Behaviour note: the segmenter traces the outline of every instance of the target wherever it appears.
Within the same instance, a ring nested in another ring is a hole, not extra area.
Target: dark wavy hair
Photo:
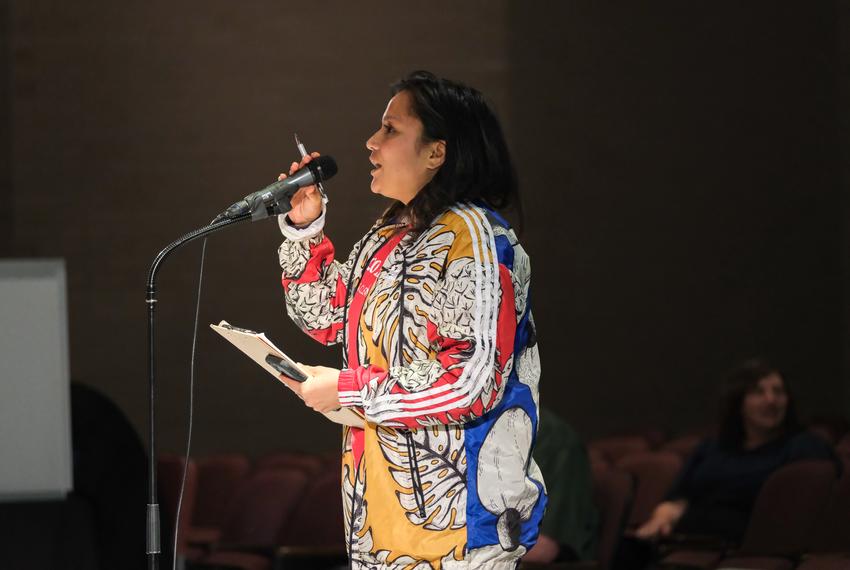
[[[422,232],[445,209],[460,201],[482,202],[498,210],[512,208],[516,211],[522,228],[522,207],[518,190],[517,178],[501,126],[494,112],[479,91],[463,84],[438,77],[427,71],[415,71],[391,86],[392,96],[404,91],[411,95],[412,112],[423,124],[422,142],[445,141],[445,160],[434,176],[407,205],[399,201],[392,204],[382,216],[385,221],[407,220],[414,232]]]
[[[730,450],[739,450],[743,448],[746,435],[742,414],[742,406],[745,396],[752,390],[756,388],[760,380],[774,373],[779,374],[778,369],[762,358],[753,358],[742,363],[728,374],[725,382],[721,401],[718,431],[718,441],[721,446]],[[787,383],[783,377],[783,383],[788,398],[788,402],[784,419],[781,428],[781,435],[798,432],[800,427],[793,398]]]

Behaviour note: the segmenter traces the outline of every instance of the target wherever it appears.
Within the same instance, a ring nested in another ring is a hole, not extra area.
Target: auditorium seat
[[[297,504],[291,517],[282,527],[276,544],[303,547],[337,547],[343,551],[345,547],[341,485],[341,469],[336,468],[324,472],[311,480]]]
[[[626,522],[626,518],[633,500],[634,486],[634,479],[628,472],[606,466],[592,465],[593,483],[593,496],[600,518],[597,548],[597,559],[599,563],[599,570],[608,570],[612,561]]]
[[[208,547],[220,540],[222,528],[227,518],[231,502],[239,486],[246,478],[250,470],[249,460],[243,454],[215,454],[197,460],[198,472],[198,486],[196,506],[192,518],[192,524],[187,533],[187,539],[190,544]]]
[[[732,568],[762,570],[789,570],[794,567],[794,562],[806,549],[811,540],[815,521],[823,513],[835,480],[835,465],[829,461],[801,461],[784,466],[769,477],[759,493],[742,543],[739,549],[732,552],[685,550],[674,551],[662,560],[661,567],[680,566],[684,565],[695,568]]]
[[[163,454],[157,459],[157,475],[158,491],[161,504],[161,516],[168,520],[164,527],[174,529],[185,462],[185,456]],[[180,508],[180,519],[178,527],[178,533],[177,554],[183,557],[193,557],[196,553],[190,550],[188,542],[187,532],[192,522],[192,514],[196,505],[198,474],[196,463],[190,458],[186,472],[186,477],[182,501]],[[172,542],[173,537],[162,536],[160,540]]]
[[[846,570],[850,569],[850,552],[845,553],[827,554],[820,554],[804,557],[803,561],[797,566],[797,570]]]
[[[703,440],[704,436],[696,434],[688,434],[680,436],[669,441],[662,445],[659,449],[661,451],[667,451],[675,453],[684,459],[686,459],[690,456]]]
[[[216,551],[200,560],[206,566],[224,565],[251,570],[263,570],[270,567],[277,545],[277,539],[307,487],[308,475],[301,470],[280,468],[258,471],[243,482],[235,495],[228,517],[222,529],[221,541]]]
[[[590,463],[593,467],[605,468],[610,467],[611,463],[608,459],[604,452],[599,449],[591,447],[587,447],[588,454],[588,458]]]
[[[617,467],[630,473],[635,477],[636,485],[634,500],[628,520],[628,526],[633,527],[641,524],[649,519],[654,509],[665,497],[682,467],[683,461],[678,454],[667,451],[635,452],[623,457],[616,463]]]
[[[288,468],[292,467],[301,469],[310,475],[314,475],[322,471],[325,466],[325,458],[320,455],[296,452],[275,452],[263,456],[257,459],[255,463],[255,469],[259,471],[264,469],[281,467]]]
[[[850,458],[850,433],[847,433],[839,440],[835,447],[836,452],[846,463]]]
[[[615,463],[625,455],[636,452],[649,451],[650,445],[647,439],[640,435],[621,435],[619,436],[612,436],[594,440],[588,443],[588,450],[595,450],[600,453],[610,462]]]
[[[815,564],[824,564],[823,568],[829,568],[831,564],[843,560],[845,564],[844,568],[850,568],[850,472],[845,468],[828,501],[825,510],[815,523],[805,562],[801,567],[805,566],[811,570],[822,567]]]

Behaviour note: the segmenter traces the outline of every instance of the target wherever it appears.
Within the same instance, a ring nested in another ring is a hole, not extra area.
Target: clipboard
[[[278,356],[309,377],[307,372],[298,367],[296,363],[272,343],[264,334],[231,325],[223,319],[218,325],[210,324],[210,327],[279,381],[279,372],[266,362],[266,357],[270,354]],[[365,427],[364,418],[351,409],[343,408],[321,414],[338,424],[361,428]]]

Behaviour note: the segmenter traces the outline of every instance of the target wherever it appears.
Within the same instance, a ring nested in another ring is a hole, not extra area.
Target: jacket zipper
[[[362,254],[364,245],[379,231],[392,224],[385,224],[375,228],[370,232],[361,240],[361,245],[357,257],[349,275],[346,287],[343,317],[343,338],[342,346],[344,367],[348,368],[348,355],[345,349],[347,341],[348,305],[351,293],[351,287],[357,267],[357,262]],[[381,248],[386,240],[383,240],[372,252],[364,267],[368,267],[368,264]]]
[[[351,286],[353,281],[354,275],[358,268],[357,263],[363,252],[364,245],[381,229],[390,224],[385,224],[375,228],[364,237],[361,241],[361,245],[347,281],[345,299],[343,318],[343,361],[346,367],[348,366],[347,352],[345,349],[347,338],[348,304],[351,292]],[[348,547],[349,570],[353,569],[354,527],[358,509],[362,509],[362,502],[357,502],[357,487],[359,479],[359,473],[362,461],[362,456],[360,461],[355,467],[354,480],[351,503],[351,516],[349,528]],[[380,250],[381,246],[380,244],[372,253],[366,265],[366,267],[373,256]]]
[[[406,430],[405,435],[407,446],[409,467],[414,494],[419,516],[423,519],[426,518],[424,494],[420,475],[418,467],[418,461],[416,454],[415,442],[410,430]]]

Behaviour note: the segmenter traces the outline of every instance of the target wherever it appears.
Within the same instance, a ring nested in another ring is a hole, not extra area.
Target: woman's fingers
[[[301,397],[302,396],[301,391],[301,383],[294,380],[287,376],[280,374],[279,379],[286,385],[295,392]]]
[[[290,175],[301,168],[308,163],[313,159],[319,157],[321,153],[314,152],[302,158],[300,162],[293,161],[290,166],[288,174]],[[287,177],[287,173],[282,173],[278,175],[278,180],[282,180]]]

